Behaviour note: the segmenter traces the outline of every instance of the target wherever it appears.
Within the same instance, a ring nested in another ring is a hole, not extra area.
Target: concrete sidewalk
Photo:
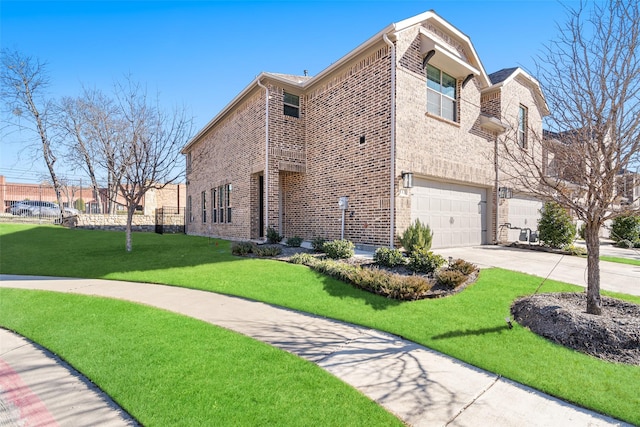
[[[0,287],[47,290],[117,298],[154,306],[206,321],[260,340],[309,360],[361,391],[407,423],[416,426],[567,426],[594,426],[627,425],[616,420],[579,408],[410,342],[381,332],[243,299],[177,287],[101,280],[24,277],[0,275]],[[38,395],[45,405],[75,405],[74,401],[52,386]],[[63,424],[77,426],[71,416]],[[11,366],[21,377],[24,368]]]
[[[550,253],[524,249],[519,249],[500,246],[487,246],[441,249],[435,250],[435,252],[445,257],[461,258],[477,265],[481,268],[496,267],[527,273],[544,278],[548,277],[551,279],[587,287],[587,259],[575,256],[566,256]],[[600,265],[601,281],[601,289],[634,295],[640,295],[640,266],[601,261]],[[544,285],[539,292],[545,292]]]

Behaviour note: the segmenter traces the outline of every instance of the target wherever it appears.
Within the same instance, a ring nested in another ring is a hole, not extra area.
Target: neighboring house
[[[527,149],[533,131],[542,133],[542,116],[549,114],[538,83],[520,68],[509,68],[488,76],[469,38],[432,11],[392,24],[314,77],[261,73],[216,116],[182,149],[187,158],[187,233],[235,239],[263,239],[270,226],[286,237],[338,239],[342,234],[343,212],[338,203],[341,197],[348,197],[348,206],[344,214],[344,238],[366,245],[397,246],[397,236],[418,217],[434,230],[433,248],[487,244],[508,238],[505,223],[536,229],[541,203],[518,193],[517,189],[503,189],[498,175],[497,138],[508,128],[518,126],[518,144]]]

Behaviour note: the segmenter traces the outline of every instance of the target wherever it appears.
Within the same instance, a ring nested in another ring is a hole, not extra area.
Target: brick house
[[[295,76],[262,72],[195,136],[181,151],[187,156],[187,233],[234,239],[262,239],[270,226],[286,237],[337,239],[343,237],[362,245],[397,246],[397,237],[416,217],[429,224],[434,232],[433,248],[486,244],[510,238],[504,223],[528,225],[536,221],[541,203],[514,192],[513,198],[501,198],[502,187],[497,171],[496,139],[508,129],[519,127],[518,142],[526,147],[532,129],[542,131],[542,118],[548,111],[538,83],[520,68],[511,68],[487,75],[469,37],[431,11],[389,26],[315,76]],[[348,207],[344,214],[337,201],[347,196]]]

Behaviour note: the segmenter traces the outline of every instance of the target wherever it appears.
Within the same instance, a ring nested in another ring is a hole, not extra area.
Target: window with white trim
[[[518,114],[518,120],[517,139],[518,145],[522,148],[527,148],[527,140],[528,112],[526,107],[520,104]]]
[[[284,92],[284,114],[292,117],[299,118],[300,104],[300,96]]]
[[[427,109],[428,113],[439,116],[451,121],[457,121],[457,80],[452,76],[427,63]]]
[[[211,191],[211,211],[212,215],[211,222],[216,224],[217,220],[216,197],[216,195],[217,189],[213,188],[209,191]]]

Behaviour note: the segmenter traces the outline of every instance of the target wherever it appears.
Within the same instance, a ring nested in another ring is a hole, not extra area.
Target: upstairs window
[[[427,63],[427,109],[428,113],[439,116],[451,121],[457,121],[457,80],[453,77],[443,72],[439,69]]]
[[[292,117],[299,118],[300,104],[300,97],[286,92],[284,92],[284,114]]]
[[[517,139],[518,145],[522,148],[527,148],[527,137],[528,115],[527,108],[521,105],[520,104],[518,115],[518,122]]]

